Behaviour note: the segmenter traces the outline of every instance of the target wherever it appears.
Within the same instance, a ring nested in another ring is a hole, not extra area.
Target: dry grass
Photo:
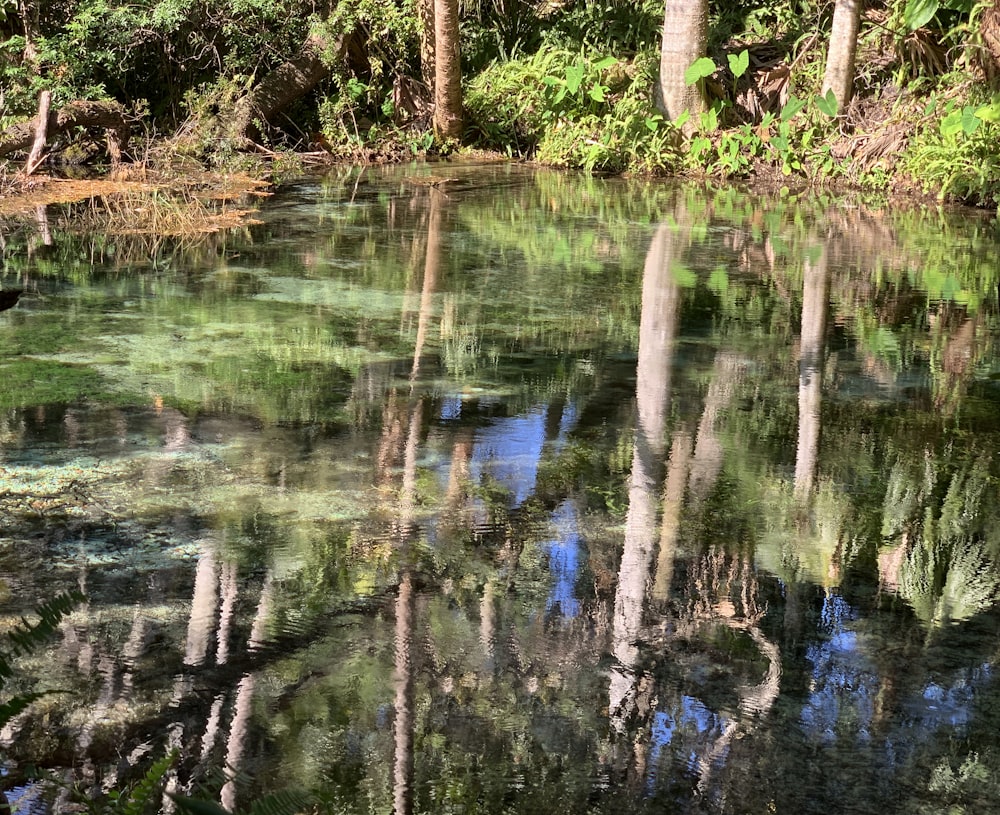
[[[87,206],[80,213],[81,222],[110,234],[149,234],[178,236],[202,234],[252,223],[256,208],[253,203],[255,198],[268,195],[266,182],[239,175],[187,174],[182,178],[126,170],[102,179],[60,179],[44,176],[36,176],[8,183],[0,202],[0,217],[34,216],[39,207],[86,202]]]

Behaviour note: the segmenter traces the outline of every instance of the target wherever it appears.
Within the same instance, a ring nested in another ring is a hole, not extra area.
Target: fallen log
[[[117,102],[73,101],[55,111],[49,111],[45,128],[48,138],[78,128],[99,128],[105,131],[108,153],[114,165],[122,162],[122,153],[127,147],[130,136],[130,128],[123,108]],[[16,152],[29,149],[33,144],[39,123],[37,118],[12,126],[0,134],[0,157]]]

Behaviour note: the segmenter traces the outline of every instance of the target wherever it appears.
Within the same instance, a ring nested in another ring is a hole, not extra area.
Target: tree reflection
[[[612,635],[615,664],[611,672],[609,714],[613,727],[622,737],[631,730],[630,726],[639,709],[640,679],[638,673],[639,647],[647,585],[655,544],[656,518],[663,466],[665,418],[670,396],[670,376],[679,310],[679,288],[672,274],[671,265],[685,241],[687,221],[682,208],[675,211],[677,226],[675,232],[666,224],[660,225],[653,238],[644,266],[636,386],[638,418],[633,451],[624,540],[615,598]]]
[[[795,470],[795,494],[801,501],[812,493],[818,464],[821,423],[821,400],[828,306],[829,278],[826,246],[821,244],[815,257],[807,254],[804,262],[802,307],[799,356],[798,435]]]

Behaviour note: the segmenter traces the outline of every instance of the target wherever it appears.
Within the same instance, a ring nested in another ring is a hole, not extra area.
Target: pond
[[[213,800],[231,811],[351,813],[976,813],[1000,808],[1000,571],[998,290],[1000,254],[996,225],[981,213],[858,201],[830,195],[593,178],[502,164],[347,169],[285,187],[261,204],[257,223],[194,240],[79,229],[71,206],[49,208],[45,240],[24,225],[3,234],[3,287],[25,289],[17,305],[0,313],[0,612],[7,627],[64,591],[85,594],[53,635],[16,660],[5,694],[47,692],[2,728],[8,796],[25,812],[69,812],[116,789],[151,794],[147,812],[177,807],[161,790]]]

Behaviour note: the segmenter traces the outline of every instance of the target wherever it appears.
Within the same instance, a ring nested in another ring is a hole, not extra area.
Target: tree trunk
[[[343,58],[347,50],[348,36],[342,35],[332,42],[323,34],[313,30],[307,38],[299,55],[281,65],[266,75],[247,96],[240,99],[235,105],[230,133],[236,144],[242,144],[253,137],[257,124],[272,121],[276,115],[304,96],[330,74],[331,64],[325,56],[331,53],[337,61]]]
[[[51,97],[51,91],[45,90],[40,93],[35,128],[35,135],[32,147],[24,168],[24,176],[30,176],[43,161],[43,152],[47,142],[47,134]]]
[[[856,55],[860,22],[861,0],[836,0],[824,79],[821,94],[825,96],[831,89],[837,101],[838,112],[843,113],[853,94]]]
[[[130,134],[130,129],[123,110],[119,104],[114,102],[98,102],[76,101],[68,104],[54,113],[48,112],[47,131],[48,137],[62,133],[75,127],[101,128],[106,131],[108,151],[113,163],[120,163],[122,151],[127,147]],[[37,125],[37,119],[10,127],[0,135],[0,157],[20,150],[26,150],[33,144]]]
[[[434,0],[418,0],[418,11],[420,22],[420,44],[421,78],[428,91],[432,91],[435,85],[435,21]]]
[[[695,60],[705,55],[707,39],[708,0],[666,0],[662,33],[659,84],[657,90],[657,104],[668,119],[674,120],[686,110],[695,115],[705,110],[705,103],[700,84],[686,85],[684,81],[685,72]]]
[[[463,130],[458,0],[434,0],[434,15],[435,75],[433,131],[440,141],[457,141],[461,139]]]

